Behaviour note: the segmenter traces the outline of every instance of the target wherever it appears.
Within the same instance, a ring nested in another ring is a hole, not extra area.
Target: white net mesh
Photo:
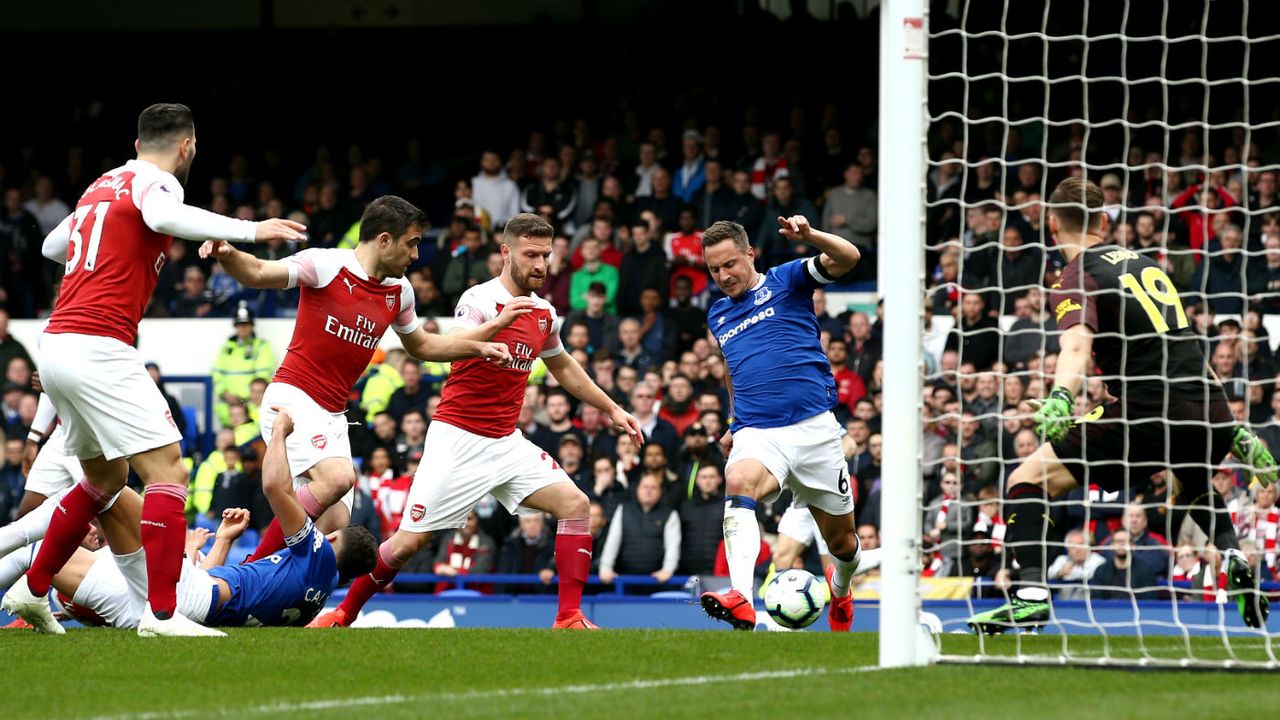
[[[1236,544],[1268,595],[1278,589],[1275,493],[1258,489],[1249,472],[1222,450],[1222,433],[1248,425],[1271,447],[1280,449],[1280,404],[1272,338],[1280,339],[1280,101],[1273,59],[1280,56],[1280,37],[1248,2],[1098,3],[1004,2],[962,2],[959,14],[929,18],[927,242],[931,280],[925,304],[934,324],[927,336],[923,505],[925,595],[953,599],[925,606],[942,617],[944,631],[970,631],[967,618],[1005,603],[1025,568],[1009,559],[1036,553],[1053,596],[1053,616],[1035,633],[1013,627],[1001,637],[942,640],[944,658],[968,661],[1279,667],[1273,635],[1244,625],[1237,600],[1255,596],[1237,589],[1223,551]],[[1080,489],[1051,498],[1041,538],[1012,549],[1005,535],[1010,507],[1003,498],[1007,478],[1042,441],[1032,430],[1033,403],[1053,388],[1059,350],[1057,321],[1074,308],[1049,301],[1068,264],[1050,236],[1045,204],[1062,179],[1084,177],[1103,188],[1107,241],[1152,260],[1156,268],[1117,290],[1084,290],[1099,312],[1138,302],[1152,319],[1156,332],[1099,332],[1093,349],[1112,341],[1123,367],[1153,368],[1135,375],[1105,374],[1092,364],[1074,411],[1091,429],[1079,429]],[[1222,378],[1233,418],[1201,402],[1192,416],[1166,378],[1175,374],[1172,346],[1194,347]],[[1164,387],[1164,395],[1142,421],[1131,397],[1122,415],[1105,410],[1124,397],[1124,388]],[[1136,462],[1150,436],[1131,431],[1144,421],[1158,427],[1164,462]],[[1186,508],[1206,506],[1209,478],[1227,506],[1219,512],[1187,513]],[[1129,354],[1150,351],[1152,337],[1165,356],[1140,361]],[[1187,446],[1204,447],[1187,463]]]

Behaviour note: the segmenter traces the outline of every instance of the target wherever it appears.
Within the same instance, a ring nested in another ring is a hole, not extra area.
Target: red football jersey
[[[150,229],[143,220],[141,205],[148,193],[157,192],[171,193],[181,202],[184,191],[174,176],[145,161],[132,160],[103,175],[86,190],[73,210],[62,290],[46,330],[50,333],[73,333],[115,338],[131,346],[135,341],[139,322],[154,290],[173,238]]]
[[[365,370],[389,326],[401,334],[411,333],[419,327],[412,287],[404,278],[371,279],[359,264],[353,251],[348,249],[311,249],[283,259],[292,266],[290,287],[298,285],[301,292],[295,326],[290,344],[274,379],[301,389],[319,405],[332,413],[344,412],[352,388]]]
[[[504,368],[479,357],[453,363],[450,374],[444,385],[434,419],[485,437],[495,438],[504,437],[514,432],[532,364],[537,357],[549,357],[564,351],[558,336],[559,322],[552,304],[535,296],[535,309],[494,335],[492,342],[505,344],[513,358],[512,364]],[[495,318],[513,297],[502,284],[499,277],[466,290],[460,298],[454,315],[461,325],[473,327]]]

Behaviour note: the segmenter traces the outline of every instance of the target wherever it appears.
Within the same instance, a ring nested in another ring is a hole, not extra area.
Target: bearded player
[[[215,256],[230,275],[249,288],[302,288],[293,336],[282,364],[263,396],[260,420],[263,440],[271,443],[277,407],[288,408],[297,429],[288,439],[288,458],[300,503],[323,532],[348,527],[356,477],[351,455],[346,409],[347,399],[389,326],[396,331],[404,348],[417,359],[443,362],[474,358],[505,364],[511,358],[504,345],[460,337],[449,337],[427,333],[415,312],[415,294],[403,274],[418,257],[418,246],[427,223],[421,210],[400,197],[384,196],[372,202],[361,217],[359,243],[354,249],[310,249],[277,261],[263,260],[223,243],[207,243],[199,249],[202,257]],[[272,521],[248,563],[283,549],[285,537],[277,520]],[[495,332],[527,311],[517,307],[493,319],[485,331]]]
[[[589,378],[584,369],[564,350],[559,338],[557,316],[550,303],[532,294],[545,283],[553,228],[538,215],[519,214],[506,224],[501,249],[505,268],[500,276],[464,292],[454,313],[459,326],[453,332],[465,335],[481,334],[508,347],[514,359],[509,367],[472,359],[455,364],[442,392],[441,402],[428,429],[424,454],[409,494],[407,510],[396,533],[380,547],[376,570],[355,580],[341,606],[315,619],[313,627],[349,626],[370,597],[394,578],[400,568],[430,540],[433,533],[463,527],[468,513],[489,493],[514,514],[518,508],[548,512],[558,519],[555,560],[559,582],[559,608],[554,628],[594,629],[580,610],[581,597],[590,569],[592,550],[588,500],[551,456],[524,438],[516,426],[531,365],[539,357],[565,390],[606,413],[615,425],[638,442],[642,434],[638,423]],[[494,320],[515,303],[531,309],[507,326],[490,332]]]

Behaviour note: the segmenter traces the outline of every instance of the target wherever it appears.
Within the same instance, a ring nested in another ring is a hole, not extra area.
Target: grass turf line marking
[[[321,710],[428,702],[465,701],[498,697],[502,698],[642,690],[732,682],[742,682],[812,676],[853,674],[878,671],[882,669],[876,665],[846,668],[805,668],[732,674],[650,679],[608,683],[532,688],[514,688],[459,692],[418,694],[414,695],[392,694],[289,703],[272,703],[238,708],[162,711],[88,717],[84,720],[178,720],[182,718],[216,716],[248,716],[312,710]]]

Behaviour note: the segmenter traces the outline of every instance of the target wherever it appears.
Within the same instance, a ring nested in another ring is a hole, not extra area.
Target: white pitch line
[[[798,677],[874,672],[881,669],[878,665],[846,668],[805,668],[720,675],[648,679],[596,684],[584,684],[554,687],[529,687],[411,695],[392,694],[300,702],[282,702],[235,708],[229,707],[198,710],[182,710],[95,716],[83,720],[179,720],[193,717],[270,715],[291,712],[435,702],[466,701],[485,699],[611,692],[791,678]]]

